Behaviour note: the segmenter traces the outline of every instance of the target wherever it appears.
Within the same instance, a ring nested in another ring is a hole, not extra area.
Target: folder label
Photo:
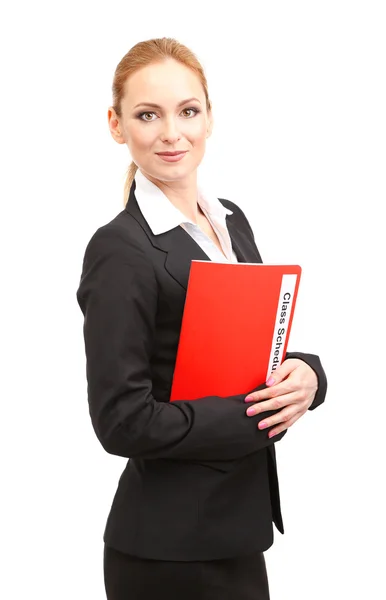
[[[297,279],[297,274],[283,274],[282,279],[281,286],[273,336],[271,350],[266,379],[266,381],[281,363],[283,358],[283,353],[287,336],[288,328],[293,307],[293,302]]]

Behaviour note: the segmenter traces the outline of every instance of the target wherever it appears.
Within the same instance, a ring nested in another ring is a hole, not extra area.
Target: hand
[[[266,383],[267,388],[250,394],[245,398],[245,402],[258,401],[258,403],[248,408],[247,415],[252,416],[270,410],[283,409],[258,423],[259,430],[279,424],[267,436],[272,437],[283,431],[295,423],[308,409],[312,403],[318,388],[318,380],[315,372],[308,364],[301,360],[293,358],[285,360],[270,377]]]

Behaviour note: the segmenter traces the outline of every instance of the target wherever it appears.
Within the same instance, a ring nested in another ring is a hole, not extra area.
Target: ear
[[[119,119],[113,107],[108,108],[108,125],[112,136],[115,141],[120,144],[124,144],[125,140],[123,136],[121,131],[121,127]]]
[[[208,116],[207,134],[206,137],[209,138],[212,133],[214,121],[213,123],[213,116],[212,111],[209,111]]]

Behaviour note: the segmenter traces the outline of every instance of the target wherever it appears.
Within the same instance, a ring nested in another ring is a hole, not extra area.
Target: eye
[[[144,116],[153,115],[156,113],[149,111],[145,111],[147,112],[143,112],[138,115],[138,119],[139,117],[141,120],[148,121],[150,122],[151,121],[155,119],[151,119],[143,118]]]
[[[152,111],[145,111],[138,114],[137,118],[146,122],[151,122],[155,120],[155,118],[146,118],[149,116],[154,115],[156,114]],[[188,117],[186,118],[191,118],[195,116],[197,114],[201,112],[198,108],[192,107],[187,108],[183,109],[182,113],[191,112],[192,114],[184,115]]]
[[[193,117],[196,113],[197,115],[200,111],[200,110],[194,107],[190,107],[190,108],[183,109],[182,113],[183,112],[188,111],[193,111]]]

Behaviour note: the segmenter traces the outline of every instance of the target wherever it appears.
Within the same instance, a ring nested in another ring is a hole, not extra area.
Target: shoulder
[[[156,279],[153,265],[148,253],[140,226],[129,214],[123,211],[111,221],[97,228],[87,242],[83,257],[80,279],[77,291],[78,301],[83,303],[85,299],[91,291],[96,290],[105,297],[119,290],[126,294],[130,288],[137,289],[142,286],[146,286],[148,293],[153,293],[156,288]]]
[[[144,231],[140,225],[126,210],[122,210],[111,221],[98,227],[91,236],[86,244],[84,260],[93,260],[110,255],[114,255],[123,259],[132,258],[134,255],[139,256],[145,255],[146,251],[146,246],[149,241]]]

